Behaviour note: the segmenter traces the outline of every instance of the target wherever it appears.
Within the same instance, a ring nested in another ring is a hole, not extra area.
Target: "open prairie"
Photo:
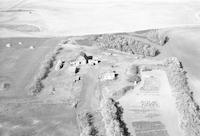
[[[119,0],[100,0],[102,1],[94,0],[59,0],[55,1],[45,0],[0,0],[0,27],[1,31],[0,36],[5,37],[15,36],[14,33],[21,36],[25,35],[28,36],[66,36],[73,35],[94,34],[101,33],[124,32],[129,32],[148,29],[157,28],[176,26],[199,25],[200,20],[199,19],[200,4],[198,1],[184,0],[169,0],[165,1],[153,0],[148,1],[146,0],[125,0],[127,1]]]

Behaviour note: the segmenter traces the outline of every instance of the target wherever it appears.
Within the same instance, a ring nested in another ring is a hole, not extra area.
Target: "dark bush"
[[[58,46],[59,47],[56,47],[54,51],[47,55],[44,62],[43,62],[41,66],[38,74],[36,75],[35,80],[33,84],[30,88],[31,91],[33,95],[36,95],[41,92],[41,91],[44,87],[43,82],[42,84],[42,80],[46,79],[47,78],[49,73],[50,73],[50,69],[54,66],[54,62],[56,61],[56,57],[60,52],[63,48]]]
[[[132,65],[130,70],[131,74],[135,75],[139,74],[139,66],[137,65]]]
[[[127,86],[113,93],[112,96],[115,100],[120,98],[124,95],[129,91],[135,88],[133,87],[135,86]]]
[[[167,36],[166,35],[163,41],[163,45],[164,45],[169,41],[169,37]]]
[[[86,135],[82,135],[85,136],[98,136],[98,130],[95,128],[94,123],[94,117],[92,113],[90,112],[82,112],[78,114],[78,118],[79,120],[82,133]]]
[[[178,109],[182,116],[181,121],[181,127],[185,130],[185,134],[188,135],[195,136],[199,136],[200,134],[200,125],[199,127],[200,121],[200,117],[199,106],[193,97],[193,93],[190,88],[188,84],[187,79],[186,72],[181,68],[183,67],[181,63],[175,58],[170,58],[165,61],[165,65],[167,74],[170,84],[174,89],[174,90],[176,93],[176,104]]]
[[[141,77],[137,75],[132,75],[134,76],[130,76],[128,79],[129,82],[136,83],[136,84],[140,82],[141,81]]]
[[[158,49],[147,44],[142,42],[143,41],[137,41],[132,37],[130,35],[116,34],[105,34],[103,35],[98,35],[100,36],[95,39],[95,44],[103,48],[107,48],[116,49],[125,52],[147,56],[151,56],[152,57],[158,55]]]
[[[113,135],[114,136],[130,136],[130,132],[129,134],[128,129],[126,126],[126,125],[122,119],[123,113],[123,109],[119,104],[119,102],[117,102],[113,99],[112,98],[108,98],[106,101],[105,106],[104,106],[107,116],[106,114],[107,119],[106,117],[106,122],[112,125],[108,125],[113,127],[109,128]]]

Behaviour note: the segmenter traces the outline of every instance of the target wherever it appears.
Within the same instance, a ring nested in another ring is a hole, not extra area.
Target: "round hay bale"
[[[32,50],[36,48],[34,46],[30,46],[30,47],[28,48]]]
[[[11,47],[11,43],[7,43],[6,46],[6,47],[10,48]]]

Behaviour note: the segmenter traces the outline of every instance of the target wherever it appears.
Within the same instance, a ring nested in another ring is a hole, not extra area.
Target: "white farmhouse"
[[[99,78],[101,81],[111,80],[115,80],[117,77],[117,75],[115,71],[109,71],[111,72],[106,72],[102,74]]]

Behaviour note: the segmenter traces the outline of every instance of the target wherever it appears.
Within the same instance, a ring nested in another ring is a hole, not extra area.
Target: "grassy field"
[[[6,89],[0,91],[1,96],[0,113],[0,123],[1,121],[0,135],[4,136],[9,135],[21,136],[22,135],[57,135],[78,136],[78,127],[76,123],[76,115],[74,110],[68,107],[62,103],[52,103],[45,102],[45,99],[41,99],[30,95],[29,86],[32,84],[33,80],[40,70],[41,65],[45,62],[46,56],[56,48],[61,39],[62,38],[7,38],[3,39],[3,37],[0,41],[0,54],[1,58],[0,77],[1,84],[5,83],[9,83],[9,87]],[[6,47],[7,42],[11,44],[11,47]],[[34,49],[30,49],[30,45],[34,47]]]
[[[163,54],[162,52],[163,57],[161,58],[169,57],[173,56],[178,58],[182,63],[184,65],[184,69],[187,71],[189,79],[190,85],[193,89],[195,94],[194,96],[197,102],[200,104],[199,98],[200,96],[200,91],[199,93],[200,85],[200,71],[199,73],[200,64],[198,63],[200,60],[199,54],[200,54],[199,38],[200,38],[199,33],[200,35],[200,29],[197,27],[192,27],[194,28],[188,27],[190,28],[177,28],[169,30],[166,33],[166,35],[168,35],[170,39],[169,41],[163,49]]]

